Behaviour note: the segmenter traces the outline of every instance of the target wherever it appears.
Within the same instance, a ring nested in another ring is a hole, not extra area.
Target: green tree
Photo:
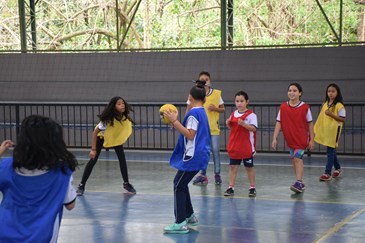
[[[205,48],[212,47],[219,48],[221,43],[221,23],[220,8],[221,1],[185,0],[145,0],[139,4],[141,0],[82,0],[76,1],[54,0],[36,1],[36,22],[37,50],[105,50],[128,49],[193,48]],[[336,37],[342,32],[342,43],[365,41],[364,0],[343,0],[343,9],[342,28],[340,32],[340,0],[321,0],[320,2],[333,28],[331,29],[315,0],[294,1],[274,0],[243,0],[234,2],[234,47],[242,47],[262,45],[282,45],[322,43],[339,43]],[[20,37],[18,7],[18,0],[0,0],[0,50],[4,51],[15,50],[20,51]],[[27,30],[28,39],[30,39],[30,26]],[[31,42],[27,41],[28,49],[31,49]],[[30,16],[26,16],[28,25]]]

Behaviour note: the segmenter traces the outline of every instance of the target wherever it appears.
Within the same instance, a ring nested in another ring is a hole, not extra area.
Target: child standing
[[[309,105],[301,101],[300,98],[302,95],[302,88],[300,84],[296,83],[291,83],[288,87],[288,95],[289,101],[282,103],[277,116],[277,120],[273,136],[272,147],[275,150],[277,146],[277,138],[281,129],[282,129],[285,140],[289,149],[296,178],[296,182],[289,188],[293,191],[300,193],[305,190],[305,186],[303,182],[303,173],[304,167],[302,158],[306,149],[313,150],[314,142],[314,132],[311,111]]]
[[[247,108],[249,101],[247,93],[243,91],[239,91],[235,96],[235,103],[237,110],[234,111],[226,121],[226,125],[231,129],[227,149],[230,159],[229,186],[223,196],[234,196],[234,186],[239,166],[242,161],[246,169],[248,179],[250,184],[249,197],[256,197],[255,180],[255,173],[253,161],[253,157],[255,153],[256,137],[256,130],[258,126],[257,121],[257,115]]]
[[[134,123],[129,114],[132,110],[131,106],[121,97],[117,96],[112,98],[107,106],[99,116],[100,121],[95,128],[92,134],[92,144],[90,154],[89,152],[90,159],[86,166],[80,183],[78,187],[77,194],[78,196],[82,196],[85,190],[86,183],[99,157],[102,147],[115,149],[119,162],[120,170],[124,181],[123,186],[125,190],[132,194],[136,194],[136,190],[134,188],[129,182],[127,165],[123,145],[132,133],[132,124]]]
[[[73,154],[69,152],[63,139],[63,134],[62,127],[57,123],[49,118],[36,115],[32,115],[22,120],[20,132],[12,157],[3,159],[0,163],[0,190],[3,195],[0,207],[0,242],[57,242],[60,224],[62,219],[63,207],[69,210],[73,209],[75,205],[76,193],[72,185],[72,174],[78,164]],[[5,149],[12,145],[12,141],[6,140],[0,145],[0,156],[5,150]]]
[[[340,176],[342,172],[341,170],[341,166],[337,157],[336,150],[338,143],[339,137],[341,133],[343,122],[345,121],[346,113],[343,102],[341,91],[338,85],[332,83],[327,86],[326,93],[326,97],[320,113],[314,127],[315,138],[314,141],[327,147],[327,161],[324,174],[320,176],[319,181],[327,181]],[[331,176],[332,166],[335,169]]]
[[[170,111],[165,112],[164,114],[170,121],[173,127],[181,133],[178,139],[178,141],[170,159],[170,165],[178,170],[174,179],[174,206],[175,222],[172,224],[164,228],[164,233],[189,233],[188,225],[194,226],[198,225],[198,221],[194,213],[189,191],[188,184],[200,170],[206,170],[209,161],[210,153],[210,135],[208,119],[205,111],[203,105],[205,98],[205,91],[203,86],[198,85],[193,87],[190,91],[189,100],[192,107],[185,117],[182,124],[177,119],[178,114]]]
[[[222,182],[220,174],[220,168],[221,164],[220,159],[220,132],[219,121],[220,113],[223,113],[225,109],[224,106],[224,102],[221,96],[221,90],[215,89],[212,88],[211,77],[209,72],[203,71],[199,74],[199,80],[195,83],[202,83],[198,81],[202,81],[205,82],[206,99],[204,105],[205,110],[208,118],[210,130],[211,138],[211,149],[213,157],[215,178],[215,185],[221,185]],[[195,184],[208,184],[208,178],[206,174],[206,170],[202,170],[192,183]],[[187,113],[190,110],[191,106],[188,99]]]

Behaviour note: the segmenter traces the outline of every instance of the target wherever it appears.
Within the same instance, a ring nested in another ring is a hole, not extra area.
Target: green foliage
[[[37,46],[38,50],[94,50],[117,49],[129,25],[130,27],[122,46],[123,49],[148,48],[194,48],[221,47],[221,18],[220,1],[192,0],[148,0],[142,1],[131,25],[130,21],[136,8],[138,1],[92,0],[67,1],[61,0],[36,1],[36,20]],[[234,2],[234,39],[233,46],[238,47],[261,45],[280,45],[326,43],[339,43],[336,35],[340,36],[340,1],[336,0],[319,1],[335,31],[333,32],[316,2],[312,0],[295,1],[275,0],[242,0]],[[0,0],[0,50],[20,50],[20,36],[17,0]],[[345,0],[343,3],[342,42],[358,42],[359,13],[364,11],[364,5],[357,4],[352,0]],[[28,24],[26,32],[30,32],[29,13],[26,18]],[[119,38],[117,34],[117,13],[119,25]],[[31,49],[31,42],[28,38],[28,49]],[[118,2],[118,13],[115,9]]]

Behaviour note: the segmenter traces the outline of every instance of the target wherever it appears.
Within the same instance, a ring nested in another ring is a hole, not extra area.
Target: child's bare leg
[[[303,160],[299,158],[294,158],[292,159],[294,171],[297,181],[298,180],[302,181],[303,177],[303,171],[304,169]]]
[[[229,185],[231,186],[235,184],[235,182],[237,175],[239,165],[230,165],[229,181]]]
[[[255,185],[255,171],[253,167],[245,167],[246,169],[247,175],[250,185],[251,186]]]

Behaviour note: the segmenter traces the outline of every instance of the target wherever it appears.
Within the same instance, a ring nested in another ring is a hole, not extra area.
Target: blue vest
[[[58,215],[59,223],[61,222],[64,200],[72,172],[69,169],[66,174],[59,170],[50,170],[46,173],[36,176],[23,176],[16,173],[12,166],[13,162],[13,158],[5,158],[0,163],[0,190],[3,194],[3,198],[0,207],[0,242],[49,242],[52,238],[55,221]]]
[[[190,157],[185,156],[186,148],[185,144],[187,139],[180,133],[177,144],[171,156],[170,161],[170,165],[175,168],[182,171],[191,171],[206,170],[209,162],[210,156],[210,147],[211,141],[210,130],[207,116],[205,111],[203,107],[191,109],[184,119],[183,124],[186,128],[186,123],[189,116],[193,116],[199,122],[194,142],[194,154]]]

